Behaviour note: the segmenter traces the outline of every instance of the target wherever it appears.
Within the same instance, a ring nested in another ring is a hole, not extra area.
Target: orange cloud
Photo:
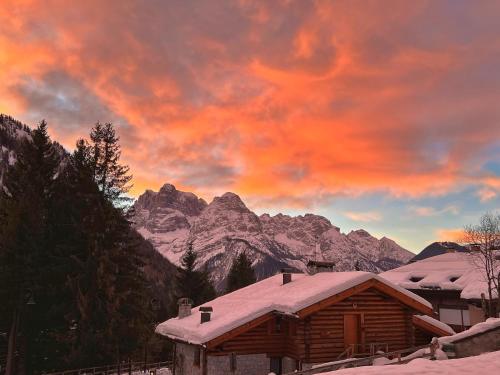
[[[463,229],[457,228],[455,229],[438,229],[436,232],[437,240],[440,241],[460,242],[464,238],[464,234]]]
[[[473,184],[483,202],[491,198],[499,178],[485,173],[480,167],[493,156],[486,151],[500,138],[497,77],[492,72],[500,62],[500,49],[495,10],[471,6],[454,24],[445,6],[430,2],[396,2],[381,7],[379,2],[252,2],[221,2],[217,5],[196,2],[152,3],[86,1],[70,7],[64,1],[7,1],[0,4],[0,110],[33,122],[45,116],[52,126],[52,132],[70,148],[78,135],[85,135],[96,120],[117,122],[124,149],[123,156],[135,173],[135,195],[148,186],[157,187],[166,180],[209,197],[231,189],[253,199],[281,200],[288,196],[292,205],[300,201],[297,196],[356,195],[381,190],[397,196],[441,195]],[[496,32],[468,31],[458,26],[479,20],[490,23]],[[437,31],[435,19],[443,21]]]

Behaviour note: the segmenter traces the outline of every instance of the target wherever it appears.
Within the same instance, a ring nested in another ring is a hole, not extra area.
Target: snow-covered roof
[[[500,318],[489,318],[484,322],[478,323],[474,325],[469,329],[451,336],[447,336],[439,338],[439,343],[451,343],[462,340],[475,335],[488,331],[492,329],[500,328]]]
[[[420,320],[434,326],[447,333],[451,335],[455,334],[455,332],[449,325],[431,317],[432,316],[422,315],[414,315],[414,319]]]
[[[418,261],[380,274],[380,276],[406,289],[430,289],[453,290],[461,291],[460,296],[464,299],[480,299],[483,292],[488,299],[488,290],[483,273],[472,255],[468,253],[447,253]]]
[[[193,308],[190,316],[181,319],[177,318],[170,319],[158,325],[156,329],[157,333],[176,339],[195,344],[203,344],[231,330],[273,311],[285,314],[294,314],[311,305],[369,280],[374,279],[394,289],[428,308],[432,308],[431,304],[424,299],[374,274],[367,272],[326,272],[313,275],[299,274],[292,274],[292,282],[282,285],[282,275],[278,274],[246,287],[208,302],[201,306],[211,306],[213,310],[210,321],[200,324],[200,314],[199,307]]]

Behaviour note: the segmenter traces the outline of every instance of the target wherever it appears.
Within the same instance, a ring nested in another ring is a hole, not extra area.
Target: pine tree
[[[116,135],[115,129],[111,123],[107,123],[103,125],[98,122],[92,130],[90,136],[92,143],[92,158],[94,177],[100,189],[106,198],[118,205],[126,204],[131,199],[124,196],[129,190],[131,186],[129,184],[132,178],[129,167],[119,163],[121,152],[119,143],[119,139]]]
[[[46,123],[42,122],[31,134],[33,139],[24,141],[18,153],[15,165],[7,170],[0,193],[0,297],[3,303],[0,307],[0,317],[10,319],[14,311],[19,315],[20,303],[28,291],[33,294],[37,305],[22,308],[22,327],[31,360],[26,365],[28,371],[36,363],[39,370],[53,370],[113,363],[142,350],[142,346],[152,333],[153,310],[150,305],[152,299],[150,288],[146,284],[140,250],[140,238],[132,228],[123,211],[116,207],[127,190],[128,167],[119,165],[120,146],[111,125],[93,130],[93,144],[78,140],[75,152],[61,163],[61,154],[48,136]]]
[[[24,350],[29,354],[24,360],[27,371],[31,370],[40,348],[53,340],[50,333],[46,328],[58,320],[60,304],[64,302],[59,297],[61,287],[57,280],[58,271],[52,264],[51,232],[53,228],[51,218],[52,208],[57,197],[55,193],[60,182],[58,178],[60,158],[47,133],[47,125],[43,120],[32,134],[32,140],[24,140],[17,156],[17,162],[7,171],[0,201],[0,211],[4,221],[0,229],[0,255],[1,273],[6,281],[2,285],[0,298],[5,302],[4,309],[13,313],[21,323],[14,331],[23,332],[25,339]],[[36,306],[25,306],[27,294],[36,300]]]
[[[256,279],[255,274],[250,261],[247,257],[245,252],[242,252],[235,258],[233,262],[228,276],[226,294],[249,285],[255,283]]]
[[[152,298],[146,283],[142,269],[143,265],[138,250],[140,244],[123,212],[113,205],[112,197],[105,194],[94,169],[94,156],[95,148],[80,140],[71,159],[74,193],[78,202],[76,213],[80,218],[83,240],[83,246],[73,258],[78,269],[71,281],[72,290],[76,296],[75,313],[79,328],[74,351],[71,360],[83,364],[107,363],[125,358],[138,349],[151,333],[152,311],[148,304]],[[121,187],[112,179],[108,179],[106,190],[118,192]],[[115,144],[115,150],[119,150],[119,145]]]
[[[176,278],[176,295],[177,299],[182,298],[190,298],[193,302],[194,306],[200,305],[214,298],[216,294],[208,272],[205,268],[200,270],[196,270],[197,256],[190,243],[187,250],[181,259],[181,267],[178,268],[178,272]]]

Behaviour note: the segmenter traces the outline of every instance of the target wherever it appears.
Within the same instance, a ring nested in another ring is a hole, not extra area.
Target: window
[[[230,354],[230,371],[232,372],[236,371],[237,367],[236,356],[236,352],[235,354],[234,352]]]
[[[285,321],[279,316],[278,316],[268,322],[268,334],[280,334],[283,332],[287,333],[287,328],[288,328]]]
[[[201,355],[201,351],[199,347],[196,347],[194,352],[193,365],[197,367],[201,366],[200,365],[201,360],[200,359]]]
[[[445,323],[455,325],[462,326],[470,326],[470,318],[469,311],[464,309],[456,308],[445,308],[439,307],[439,320]]]
[[[276,317],[275,322],[275,328],[274,333],[280,333],[282,328],[282,321],[281,317]]]
[[[411,276],[413,277],[410,277],[410,281],[413,282],[418,282],[422,280],[423,280],[424,277],[415,276]]]
[[[452,282],[458,281],[457,280],[461,277],[459,276],[453,276],[455,277],[450,277],[449,281]]]
[[[294,321],[290,321],[288,325],[288,335],[291,336],[296,336],[297,334],[297,323]]]

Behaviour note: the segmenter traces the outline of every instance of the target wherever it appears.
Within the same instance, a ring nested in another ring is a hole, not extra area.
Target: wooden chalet
[[[460,332],[469,328],[473,325],[484,321],[486,318],[481,305],[488,302],[496,306],[495,301],[488,301],[488,289],[483,272],[474,259],[474,254],[463,252],[450,252],[420,260],[380,274],[381,277],[422,297],[431,303],[438,319],[450,326],[456,331]],[[483,295],[486,300],[481,300]]]
[[[277,275],[216,299],[199,307],[186,310],[185,300],[181,307],[179,317],[168,320],[157,327],[156,332],[175,342],[174,366],[176,375],[187,374],[267,374],[271,371],[278,374],[309,368],[313,365],[348,357],[369,355],[379,350],[392,351],[429,343],[433,336],[443,336],[454,332],[445,325],[430,317],[433,313],[432,306],[422,298],[375,275],[367,272],[321,272],[313,275],[299,274],[287,274]]]

